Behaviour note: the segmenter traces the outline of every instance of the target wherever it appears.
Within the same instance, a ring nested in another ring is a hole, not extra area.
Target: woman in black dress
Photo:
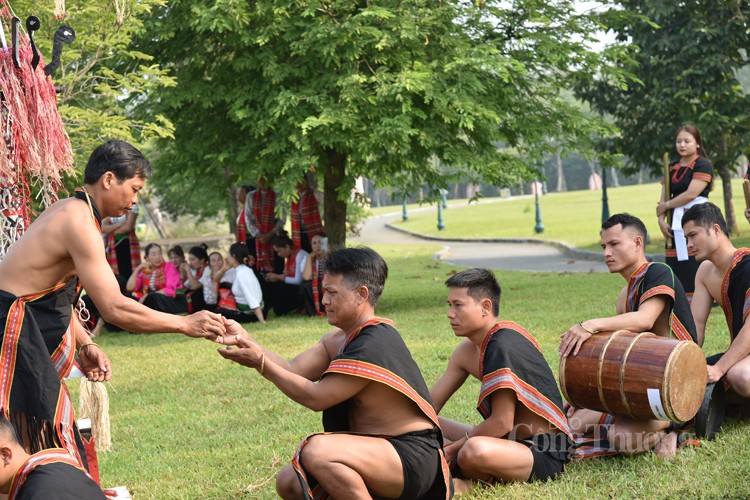
[[[667,263],[680,280],[690,300],[694,290],[694,280],[698,265],[694,257],[688,254],[686,242],[681,223],[683,212],[691,206],[708,201],[708,195],[712,187],[713,167],[707,158],[699,130],[694,125],[685,125],[677,130],[676,139],[676,149],[681,158],[670,165],[669,177],[670,197],[666,200],[664,187],[662,187],[661,197],[657,207],[658,222],[667,242],[665,254]],[[671,225],[666,222],[667,212],[671,214]]]

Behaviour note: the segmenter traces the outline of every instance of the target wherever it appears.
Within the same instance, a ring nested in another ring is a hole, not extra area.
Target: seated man
[[[19,442],[13,426],[4,416],[0,415],[0,455],[2,462],[0,469],[0,493],[7,494],[10,499],[24,499],[41,498],[58,500],[105,499],[103,492],[88,474],[66,450],[59,448],[47,449],[31,455],[26,452]]]
[[[449,475],[442,451],[442,436],[424,379],[403,340],[389,319],[375,317],[375,305],[382,292],[387,275],[387,265],[377,253],[367,248],[349,248],[336,251],[329,256],[323,286],[328,322],[337,328],[324,336],[319,343],[288,361],[255,343],[238,324],[229,321],[224,342],[237,344],[240,349],[218,351],[223,357],[255,369],[293,400],[315,411],[323,411],[323,429],[332,434],[314,434],[302,443],[292,464],[281,471],[277,479],[277,492],[283,498],[313,498],[321,490],[334,498],[346,499],[378,497],[382,498],[433,499],[450,497]]]
[[[596,333],[626,330],[637,333],[648,331],[663,337],[675,337],[681,340],[697,340],[695,324],[692,317],[687,297],[681,284],[669,267],[663,263],[648,263],[644,252],[646,229],[641,220],[629,214],[615,214],[602,224],[601,239],[605,262],[611,273],[619,273],[629,284],[622,289],[616,304],[616,316],[586,320],[573,326],[563,335],[559,350],[561,356],[576,355],[582,343]],[[607,437],[597,446],[598,450],[578,449],[582,457],[592,452],[597,455],[614,453],[637,454],[653,449],[661,456],[671,456],[676,452],[677,434],[669,431],[670,422],[658,420],[636,421],[584,409],[571,409],[568,414],[571,428],[575,434],[588,434],[599,425],[608,428]]]
[[[719,208],[710,202],[692,207],[685,212],[682,222],[689,250],[695,253],[696,259],[701,262],[696,277],[696,286],[691,308],[696,322],[699,340],[704,340],[705,327],[714,300],[721,304],[730,331],[731,343],[726,352],[708,358],[708,384],[724,378],[728,387],[735,393],[744,398],[750,397],[750,327],[746,321],[750,303],[746,300],[750,289],[750,248],[736,249],[729,239],[726,222]]]
[[[456,336],[464,338],[451,356],[446,370],[430,392],[438,412],[470,375],[482,381],[478,410],[485,420],[476,427],[440,417],[441,426],[450,445],[445,448],[446,458],[455,463],[454,474],[469,479],[478,479],[486,482],[545,481],[562,473],[572,450],[572,437],[562,407],[562,398],[551,370],[534,338],[523,327],[511,322],[498,322],[501,288],[490,270],[482,269],[468,269],[449,277],[448,318]],[[469,489],[471,483],[454,478],[456,493]]]

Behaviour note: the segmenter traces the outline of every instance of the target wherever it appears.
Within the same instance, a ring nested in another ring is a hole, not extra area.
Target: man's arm
[[[515,413],[517,398],[515,391],[511,389],[498,389],[490,395],[490,402],[492,411],[490,416],[468,433],[469,437],[476,436],[503,437],[513,430],[515,419]]]
[[[657,320],[670,303],[670,299],[663,295],[656,295],[641,303],[638,310],[606,318],[597,318],[585,321],[572,326],[566,333],[561,336],[562,340],[559,349],[559,353],[562,357],[566,357],[570,354],[577,355],[581,345],[595,332],[623,330],[627,330],[638,333],[651,330]]]
[[[697,342],[699,346],[703,345],[705,338],[705,331],[706,325],[713,303],[713,298],[710,294],[706,285],[705,276],[708,271],[706,266],[701,265],[696,273],[695,282],[695,288],[692,300],[690,306],[692,315],[696,326]]]
[[[299,251],[295,259],[295,275],[292,277],[285,276],[283,281],[287,284],[298,285],[302,283],[303,279],[303,271],[306,265],[307,260],[309,260],[307,254],[302,251]]]
[[[115,232],[125,224],[123,223],[112,223],[110,218],[108,217],[103,219],[101,224],[102,232],[103,233],[107,234]]]
[[[750,355],[750,322],[745,321],[742,328],[728,349],[715,365],[707,367],[708,373],[708,378],[707,383],[715,382],[722,378],[730,368]]]
[[[115,230],[115,234],[128,234],[134,230],[137,217],[137,212],[130,211],[127,215],[125,222],[117,228]]]
[[[248,339],[241,339],[238,344],[239,349],[219,349],[220,356],[246,366],[257,369],[261,375],[276,385],[287,397],[304,406],[315,411],[322,411],[351,398],[362,391],[371,381],[360,377],[333,373],[328,375],[319,382],[314,382],[298,374],[288,370],[282,365],[274,362],[274,358],[266,355],[262,347],[255,342]]]
[[[429,392],[435,409],[438,414],[441,411],[445,404],[456,391],[461,387],[468,377],[469,373],[464,367],[466,366],[466,352],[467,348],[472,348],[476,349],[470,341],[464,340],[453,352],[448,362],[448,367]]]
[[[82,284],[105,320],[128,330],[147,333],[168,332],[179,332],[190,336],[212,338],[225,332],[224,327],[219,315],[204,311],[188,316],[178,316],[159,312],[144,306],[136,301],[124,296],[120,293],[118,284],[106,260],[101,244],[101,237],[90,221],[90,214],[84,212],[86,220],[74,219],[69,221],[69,228],[61,233]]]
[[[335,341],[335,337],[342,335],[340,330],[336,329],[326,333],[318,343],[289,360],[287,360],[270,349],[260,346],[266,357],[266,361],[270,360],[287,370],[312,381],[318,381],[331,362],[327,345]],[[224,319],[227,331],[227,335],[222,339],[225,344],[229,346],[235,345],[241,347],[248,345],[252,342],[260,345],[239,323],[233,320]]]
[[[94,343],[88,333],[78,319],[77,315],[73,314],[73,329],[76,345],[76,351],[78,354],[81,367],[88,380],[92,381],[101,382],[110,380],[112,373],[110,362],[108,358],[98,345]]]
[[[515,409],[517,401],[517,397],[515,393],[512,389],[499,389],[490,395],[490,402],[492,409],[491,415],[485,420],[477,426],[467,432],[465,436],[457,440],[445,447],[445,451],[446,459],[450,461],[455,457],[470,437],[479,436],[486,436],[498,438],[504,437],[513,430],[515,418]]]

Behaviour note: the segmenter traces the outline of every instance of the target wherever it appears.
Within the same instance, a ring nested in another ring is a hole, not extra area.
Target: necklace
[[[679,163],[674,166],[674,171],[671,179],[673,184],[677,184],[680,183],[688,171],[692,171],[697,160],[699,156],[697,156],[687,165],[683,165]],[[682,173],[678,175],[681,168],[683,168]]]

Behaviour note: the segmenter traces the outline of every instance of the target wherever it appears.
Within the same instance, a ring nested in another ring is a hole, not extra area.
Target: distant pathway
[[[566,256],[557,248],[544,244],[496,242],[482,242],[462,240],[437,240],[406,233],[387,226],[388,222],[396,220],[401,216],[400,211],[369,218],[363,225],[360,236],[347,238],[348,240],[364,244],[421,244],[432,242],[444,244],[444,248],[433,257],[442,262],[465,267],[482,267],[498,270],[565,272],[585,273],[590,272],[609,272],[602,260],[590,260],[576,259]],[[410,214],[420,211],[436,211],[434,207],[410,210]]]

